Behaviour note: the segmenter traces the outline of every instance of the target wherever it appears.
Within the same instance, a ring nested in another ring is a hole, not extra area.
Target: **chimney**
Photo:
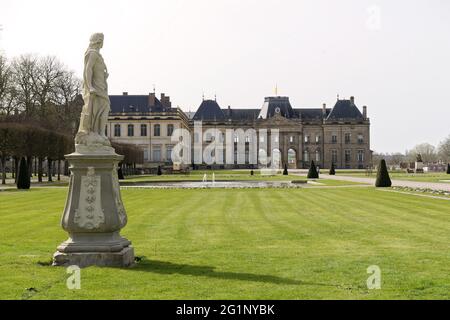
[[[363,106],[363,118],[366,119],[367,119],[367,106]]]
[[[161,93],[161,102],[164,108],[171,108],[170,96],[169,98],[169,96],[165,96],[165,94],[163,93]]]
[[[351,96],[350,99],[351,104],[354,105],[355,104],[355,100],[354,96]]]
[[[123,92],[123,95],[126,96],[128,95],[128,92]]]
[[[326,114],[326,103],[323,103],[322,110],[323,115],[325,116]]]
[[[155,93],[153,92],[151,93],[149,93],[149,105],[150,107],[154,107],[155,105]]]

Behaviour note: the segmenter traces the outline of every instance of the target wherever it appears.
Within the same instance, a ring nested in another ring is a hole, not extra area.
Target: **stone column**
[[[76,152],[65,157],[70,163],[70,174],[69,190],[61,223],[64,230],[68,232],[70,238],[58,246],[53,258],[53,265],[63,266],[74,265],[85,267],[92,265],[125,267],[130,266],[134,263],[134,251],[130,241],[120,236],[119,232],[127,224],[127,218],[121,197],[117,173],[118,163],[124,158],[114,152],[109,153],[89,154],[83,154]]]

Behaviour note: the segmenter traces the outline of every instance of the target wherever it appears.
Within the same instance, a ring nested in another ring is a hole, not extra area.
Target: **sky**
[[[293,108],[333,106],[339,94],[340,98],[354,96],[357,107],[367,106],[371,124],[371,148],[378,152],[403,152],[424,141],[436,145],[450,134],[450,0],[371,0],[138,0],[119,1],[87,0],[28,0],[0,0],[0,50],[10,58],[27,53],[55,56],[81,77],[83,66],[83,56],[92,32],[103,32],[106,36],[102,52],[109,70],[109,94],[149,94],[155,85],[157,94],[163,92],[171,96],[172,104],[186,111],[195,111],[201,102],[203,93],[207,99],[216,97],[222,108],[261,108],[265,96],[274,95],[274,87],[278,86],[278,94],[289,96]]]

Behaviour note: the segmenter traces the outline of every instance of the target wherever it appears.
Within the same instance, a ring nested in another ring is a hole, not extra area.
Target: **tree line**
[[[81,94],[81,80],[55,57],[33,55],[29,54],[10,59],[0,54],[0,163],[2,170],[2,184],[6,179],[6,171],[10,171],[16,177],[19,166],[19,162],[22,158],[26,161],[30,176],[34,172],[41,183],[45,171],[50,182],[53,174],[56,170],[59,179],[61,173],[68,174],[67,162],[64,161],[64,155],[74,151],[74,137],[78,129],[83,100]],[[126,167],[135,167],[135,163],[142,163],[142,150],[132,145],[116,145],[118,154],[125,154],[124,163]],[[45,162],[47,168],[42,167]]]
[[[404,164],[411,163],[415,162],[418,154],[420,154],[422,159],[425,164],[440,164],[444,165],[450,162],[450,136],[441,141],[437,146],[427,143],[418,144],[413,148],[411,150],[407,150],[403,153],[398,152],[394,153],[373,153],[373,162],[378,164],[381,159],[385,159],[387,165],[391,167],[398,167]]]

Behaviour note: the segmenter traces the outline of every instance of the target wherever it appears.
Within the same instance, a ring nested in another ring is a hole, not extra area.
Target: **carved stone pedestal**
[[[134,263],[134,251],[130,241],[120,236],[119,232],[127,224],[127,216],[122,202],[117,174],[117,166],[124,156],[117,155],[111,147],[112,152],[94,153],[75,153],[65,156],[70,164],[71,175],[69,186],[69,191],[62,219],[62,227],[69,233],[69,239],[59,245],[53,259],[53,265],[76,265],[80,267],[85,267],[93,265],[100,266],[107,266],[128,267]]]
[[[424,169],[423,168],[424,166],[422,161],[416,161],[415,164],[415,173],[424,173]]]

